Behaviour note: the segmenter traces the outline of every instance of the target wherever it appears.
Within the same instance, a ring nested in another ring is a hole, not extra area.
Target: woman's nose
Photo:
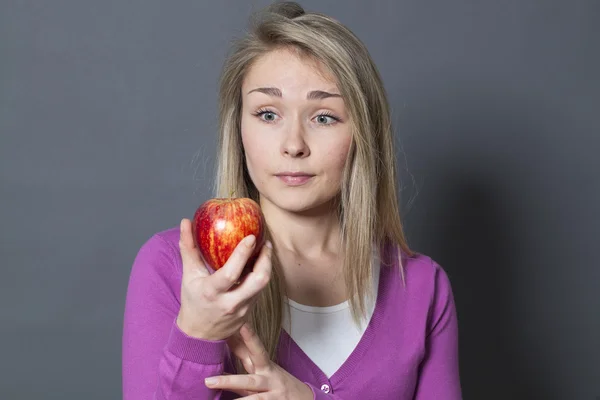
[[[290,123],[281,146],[281,151],[283,155],[298,158],[303,158],[310,155],[310,150],[304,136],[304,128],[301,122],[296,120]]]

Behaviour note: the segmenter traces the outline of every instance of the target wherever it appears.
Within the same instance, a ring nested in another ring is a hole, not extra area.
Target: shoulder
[[[180,232],[178,225],[170,228],[157,232],[150,237],[149,241],[160,242],[160,245],[167,246],[172,249],[176,249],[176,253],[179,253],[179,247],[178,245]]]
[[[427,255],[421,254],[414,254],[413,256],[404,258],[405,284],[406,290],[410,297],[416,300],[413,304],[417,310],[421,310],[428,335],[436,334],[445,329],[455,330],[456,326],[456,309],[452,287],[450,279],[445,269],[436,261]]]
[[[173,227],[164,230],[155,232],[144,241],[139,249],[139,253],[149,252],[152,253],[167,253],[173,255],[179,254],[179,249],[178,245],[179,237],[179,227]]]
[[[180,252],[178,243],[179,239],[179,227],[175,227],[160,231],[153,234],[144,241],[138,250],[132,268],[132,274],[147,279],[152,279],[152,277],[156,277],[166,280],[172,280],[177,278],[181,273],[182,268]]]
[[[445,306],[443,305],[453,302],[452,285],[449,277],[443,266],[430,256],[420,253],[413,253],[411,256],[403,252],[395,252],[401,256],[396,256],[394,262],[388,264],[388,282],[390,294],[394,294],[404,299],[401,301],[412,308],[420,308],[433,309]]]
[[[424,332],[427,336],[437,333],[444,329],[456,329],[456,311],[451,283],[446,271],[438,262],[428,255],[417,253],[410,255],[403,253],[400,258],[401,265],[397,262],[386,265],[386,280],[383,286],[386,307],[392,319],[397,318],[403,320],[405,326],[412,327],[409,334],[415,334],[421,338]]]
[[[411,256],[402,255],[402,270],[404,271],[406,288],[412,287],[412,289],[428,289],[428,291],[444,291],[451,290],[451,285],[449,277],[445,269],[435,260],[429,256],[421,253],[416,253]]]

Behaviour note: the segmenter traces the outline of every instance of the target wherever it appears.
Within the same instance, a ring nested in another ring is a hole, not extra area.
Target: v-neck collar
[[[337,387],[343,380],[349,376],[360,363],[365,354],[369,349],[374,339],[379,326],[383,320],[384,304],[387,293],[390,280],[388,277],[394,267],[385,265],[380,262],[380,272],[377,295],[373,312],[366,328],[358,343],[348,357],[336,371],[329,377],[316,365],[284,329],[281,329],[281,343],[286,345],[287,355],[295,357],[286,361],[290,363],[300,363],[312,372],[312,374],[320,382],[325,382],[329,381],[333,387]]]

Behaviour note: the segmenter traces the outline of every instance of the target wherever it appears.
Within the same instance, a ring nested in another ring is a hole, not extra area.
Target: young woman
[[[254,23],[248,35],[237,43],[224,66],[220,87],[220,154],[216,197],[227,197],[233,190],[238,197],[249,197],[260,203],[268,228],[268,240],[252,270],[240,284],[235,284],[257,241],[251,236],[243,240],[223,268],[213,273],[206,267],[192,237],[190,219],[183,219],[179,227],[156,233],[141,247],[133,265],[126,300],[123,341],[123,387],[125,400],[257,399],[307,399],[360,400],[371,399],[460,400],[457,321],[450,281],[442,268],[430,257],[412,252],[406,244],[399,213],[395,154],[387,100],[379,74],[364,45],[345,27],[328,16],[305,12],[297,3],[278,3],[267,8]]]

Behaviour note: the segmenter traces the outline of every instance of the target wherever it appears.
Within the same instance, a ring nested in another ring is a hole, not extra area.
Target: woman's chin
[[[335,202],[331,199],[304,199],[298,196],[297,196],[283,198],[279,197],[272,200],[266,200],[269,204],[267,207],[275,207],[285,212],[305,216],[316,216],[328,214],[335,210]],[[261,201],[261,205],[265,206],[264,201]]]

